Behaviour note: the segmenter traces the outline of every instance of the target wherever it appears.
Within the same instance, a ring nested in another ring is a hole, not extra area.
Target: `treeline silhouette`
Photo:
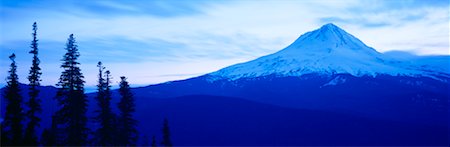
[[[138,146],[138,141],[139,133],[137,129],[137,121],[133,116],[135,109],[135,101],[126,77],[121,76],[119,87],[120,100],[117,105],[119,113],[115,114],[112,110],[111,99],[112,99],[111,88],[112,73],[104,67],[101,61],[96,65],[99,69],[96,100],[98,107],[94,112],[96,117],[90,118],[87,116],[88,106],[88,100],[84,90],[84,77],[79,66],[81,65],[77,60],[80,56],[74,35],[70,34],[65,47],[66,52],[63,57],[61,67],[63,70],[56,85],[58,89],[56,96],[48,96],[54,98],[57,102],[57,110],[52,116],[51,124],[50,128],[45,128],[40,137],[37,130],[41,120],[37,114],[42,112],[41,104],[41,100],[38,96],[40,92],[38,88],[40,84],[42,72],[39,66],[40,62],[38,55],[37,22],[33,24],[32,40],[29,53],[33,55],[32,62],[28,77],[29,83],[28,101],[24,103],[20,87],[19,78],[17,74],[16,56],[13,52],[9,57],[11,61],[9,72],[8,70],[7,84],[2,95],[6,101],[6,108],[4,117],[1,126],[1,146],[90,146]],[[172,146],[169,129],[168,120],[164,119],[163,123],[162,134],[163,137],[160,145],[165,146]],[[99,127],[93,130],[87,126],[89,119],[98,124]],[[155,136],[153,136],[151,146],[157,146]]]

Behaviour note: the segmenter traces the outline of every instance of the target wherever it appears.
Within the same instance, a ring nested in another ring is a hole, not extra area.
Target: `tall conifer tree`
[[[135,111],[135,102],[128,83],[126,80],[126,78],[122,76],[121,79],[119,91],[121,98],[120,102],[118,103],[118,107],[120,111],[119,118],[118,116],[118,121],[120,128],[120,134],[118,135],[119,145],[126,146],[134,146],[137,144],[138,134],[136,127],[136,125],[137,121],[133,118],[133,114]]]
[[[80,55],[76,43],[75,39],[72,33],[69,37],[65,48],[67,51],[63,57],[61,67],[64,70],[61,75],[57,86],[59,86],[56,98],[60,107],[58,111],[55,114],[58,124],[57,128],[59,129],[57,137],[59,139],[57,142],[62,145],[81,146],[87,144],[87,139],[89,131],[87,127],[87,118],[86,114],[88,105],[87,103],[87,99],[84,93],[84,78],[79,67],[80,64],[77,60]]]
[[[97,86],[98,91],[96,99],[99,107],[99,110],[96,111],[97,115],[94,120],[100,125],[98,129],[96,130],[95,134],[94,141],[96,145],[107,146],[111,146],[115,145],[114,132],[115,127],[114,124],[115,120],[115,116],[112,111],[111,109],[110,102],[112,98],[111,97],[110,85],[111,81],[111,76],[109,71],[104,72],[105,67],[103,66],[101,62],[98,62],[99,72],[98,78],[98,82],[99,82]],[[103,76],[103,71],[105,74],[105,79]]]
[[[18,79],[16,62],[15,61],[16,56],[13,54],[9,57],[12,62],[10,65],[10,70],[8,71],[9,75],[7,78],[7,85],[3,95],[7,102],[5,114],[4,119],[1,125],[1,146],[18,146],[23,145],[23,125],[22,125],[24,118],[23,110],[22,105],[22,97],[20,94],[20,87]]]
[[[163,123],[162,134],[163,132],[162,140],[161,144],[166,147],[171,147],[173,146],[170,138],[170,133],[169,124],[167,118],[165,118]]]
[[[36,114],[42,111],[40,103],[41,101],[38,97],[40,90],[39,92],[38,86],[40,86],[40,82],[41,68],[39,67],[40,61],[38,57],[38,44],[37,42],[38,40],[36,36],[37,34],[37,26],[36,21],[33,25],[33,31],[32,35],[33,39],[31,43],[31,49],[30,54],[33,54],[32,65],[30,69],[28,78],[29,82],[29,100],[26,104],[29,108],[26,114],[28,121],[25,131],[24,137],[24,141],[25,145],[30,146],[37,146],[38,144],[38,139],[36,133],[36,129],[39,125],[40,119]]]

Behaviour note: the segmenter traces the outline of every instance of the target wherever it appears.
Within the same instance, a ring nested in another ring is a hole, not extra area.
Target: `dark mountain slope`
[[[195,95],[164,99],[149,99],[145,100],[146,107],[141,106],[137,108],[137,113],[141,126],[143,132],[150,136],[154,134],[160,134],[160,128],[154,126],[161,126],[163,117],[167,117],[169,120],[175,145],[221,145],[234,146],[249,145],[258,146],[267,145],[271,146],[276,145],[342,145],[346,146],[353,145],[447,145],[447,128],[432,126],[390,121],[384,121],[322,111],[286,108],[249,101],[238,98]],[[144,103],[144,99],[139,99],[138,104]]]

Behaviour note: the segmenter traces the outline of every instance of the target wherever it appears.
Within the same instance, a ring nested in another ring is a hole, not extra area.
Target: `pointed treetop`
[[[14,53],[12,54],[8,57],[12,60],[14,60],[16,56]]]
[[[100,60],[97,65],[97,67],[98,67],[103,70],[104,69],[106,68],[102,66],[102,62]]]
[[[37,23],[35,21],[33,24],[33,30],[37,29],[36,26],[37,28]]]

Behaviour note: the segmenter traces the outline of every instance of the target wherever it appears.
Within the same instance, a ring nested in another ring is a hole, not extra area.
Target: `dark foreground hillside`
[[[288,108],[256,102],[239,98],[201,95],[192,95],[172,98],[162,98],[136,97],[136,110],[135,117],[139,122],[139,127],[141,142],[149,141],[154,134],[159,142],[161,135],[162,120],[166,117],[168,118],[174,145],[185,145],[206,146],[215,145],[219,146],[242,145],[265,146],[282,145],[345,145],[400,145],[404,146],[423,145],[429,146],[433,145],[446,146],[448,142],[448,127],[436,125],[421,125],[413,122],[409,123],[402,122],[381,120],[368,117],[363,117],[327,111]],[[42,92],[40,96],[43,101],[43,111],[40,132],[43,128],[50,127],[50,118],[55,108],[55,103],[53,99],[55,87],[41,87]],[[94,93],[89,94],[90,107],[90,116],[95,109]],[[112,102],[114,109],[119,98],[114,94],[114,98]],[[4,113],[4,99],[2,99],[2,116]],[[22,85],[23,93],[27,92],[26,85]]]
[[[442,126],[412,125],[414,124],[369,119],[336,113],[286,108],[254,102],[237,98],[197,95],[163,99],[148,99],[146,105],[138,107],[137,112],[137,116],[141,123],[141,130],[149,135],[156,134],[160,134],[160,129],[152,126],[160,126],[162,118],[167,116],[170,122],[174,143],[178,145],[295,145],[405,145],[409,146],[416,145],[447,145],[447,128]]]

